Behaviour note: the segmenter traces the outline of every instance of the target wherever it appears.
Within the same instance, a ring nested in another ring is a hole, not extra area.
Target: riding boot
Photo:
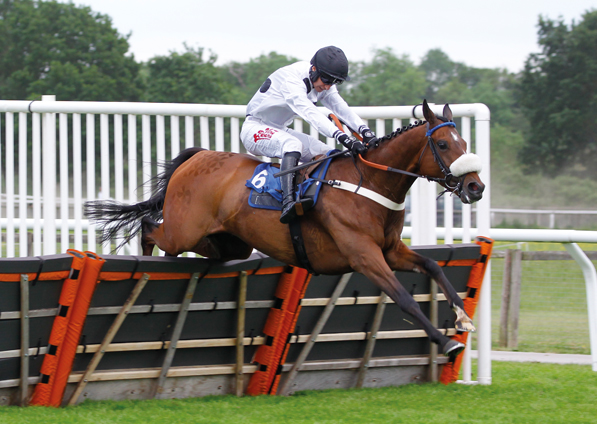
[[[281,187],[283,194],[282,211],[280,219],[280,222],[286,224],[293,220],[296,216],[296,204],[294,200],[294,187],[295,173],[291,172],[281,176]],[[300,152],[289,152],[284,154],[282,159],[280,171],[282,172],[296,166],[300,157]]]
[[[304,211],[310,208],[313,204],[312,199],[302,199],[298,201],[295,200],[294,190],[295,182],[295,173],[293,172],[281,176],[281,186],[283,193],[282,211],[280,219],[280,222],[286,224],[295,219],[297,215],[302,215]],[[282,160],[280,172],[287,170],[296,166],[300,157],[300,152],[289,152],[284,154],[284,156]]]

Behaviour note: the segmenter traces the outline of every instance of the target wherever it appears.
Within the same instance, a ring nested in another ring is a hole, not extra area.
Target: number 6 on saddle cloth
[[[245,185],[251,189],[251,191],[248,202],[251,207],[261,209],[282,210],[282,192],[280,184],[280,179],[273,176],[274,174],[279,172],[279,168],[269,163],[262,163],[256,167],[251,179],[247,180]],[[313,206],[316,204],[320,190],[323,184],[320,180],[324,179],[331,161],[331,158],[319,164],[309,175],[303,182],[299,183],[296,191],[295,196],[302,198],[308,197],[313,199]],[[327,153],[328,156],[339,151],[333,150]]]

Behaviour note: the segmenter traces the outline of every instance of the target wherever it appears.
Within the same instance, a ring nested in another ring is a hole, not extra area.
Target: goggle
[[[339,85],[343,83],[345,81],[342,79],[333,77],[327,74],[320,72],[320,78],[323,83],[327,85]]]

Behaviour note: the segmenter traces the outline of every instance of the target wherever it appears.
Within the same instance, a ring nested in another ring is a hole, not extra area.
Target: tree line
[[[502,168],[503,177],[514,182],[522,173],[550,176],[597,177],[597,121],[591,117],[597,103],[597,10],[586,11],[580,21],[567,24],[563,21],[538,17],[538,39],[540,51],[529,55],[521,73],[511,73],[504,69],[475,68],[452,60],[440,49],[429,50],[418,63],[388,48],[374,49],[371,61],[351,62],[351,82],[340,87],[343,96],[352,106],[419,104],[424,98],[433,103],[486,103],[492,112],[492,163],[498,161],[516,168],[516,173]],[[216,65],[217,55],[200,47],[183,46],[181,50],[155,56],[146,62],[138,62],[129,51],[129,36],[118,33],[109,16],[92,10],[86,6],[38,0],[0,0],[0,99],[37,99],[43,94],[55,94],[59,100],[174,102],[193,103],[246,104],[265,78],[277,68],[295,62],[297,58],[273,52],[242,62]]]

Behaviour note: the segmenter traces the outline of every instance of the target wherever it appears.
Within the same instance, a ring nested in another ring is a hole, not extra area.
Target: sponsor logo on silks
[[[254,142],[257,142],[256,143],[261,140],[267,140],[271,139],[273,135],[277,132],[277,130],[270,128],[266,128],[265,130],[261,130],[254,134]]]

